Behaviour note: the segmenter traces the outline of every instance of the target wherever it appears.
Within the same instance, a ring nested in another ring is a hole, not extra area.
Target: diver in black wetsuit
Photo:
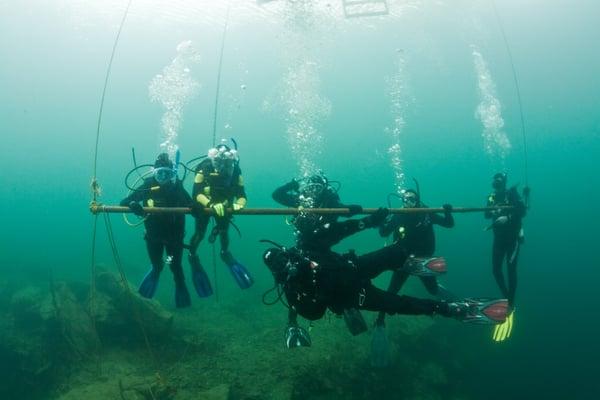
[[[342,204],[338,194],[325,176],[319,173],[298,180],[294,179],[276,189],[272,194],[273,199],[280,204],[288,207],[308,209],[313,208],[348,208],[350,217],[362,211],[362,207],[358,205],[346,205]],[[314,245],[301,233],[337,221],[338,215],[318,215],[305,211],[293,219],[294,226],[299,248],[308,248]],[[300,346],[310,346],[311,343],[309,333],[297,324],[297,313],[294,308],[290,308],[288,315],[288,325],[284,334],[285,343],[288,348]]]
[[[144,278],[139,288],[139,292],[143,297],[152,298],[156,291],[160,275],[164,267],[163,253],[166,252],[167,260],[174,277],[176,289],[175,300],[177,308],[187,307],[191,305],[190,296],[186,286],[182,266],[182,260],[185,219],[185,214],[145,214],[140,201],[146,207],[189,207],[192,203],[192,199],[182,186],[182,182],[177,177],[176,168],[166,153],[160,153],[155,161],[152,177],[146,178],[141,185],[128,196],[120,202],[120,206],[127,206],[138,216],[145,216],[144,224],[146,229],[145,236],[148,254],[152,265],[150,270]]]
[[[341,222],[334,221],[307,231],[300,232],[297,246],[287,249],[281,247],[268,249],[263,256],[264,263],[268,266],[286,298],[290,308],[308,320],[319,320],[328,309],[337,314],[343,314],[352,332],[356,334],[362,331],[353,331],[353,325],[357,326],[356,313],[359,309],[384,312],[391,314],[432,315],[436,314],[465,320],[478,319],[481,311],[476,304],[467,300],[454,302],[450,302],[401,296],[379,289],[372,285],[371,280],[384,271],[406,268],[409,272],[418,259],[410,257],[405,250],[397,246],[390,246],[358,257],[352,252],[342,255],[329,249],[346,237],[365,229],[379,226],[390,211],[380,208],[376,213],[361,219],[353,219]],[[305,345],[301,339],[294,338],[291,347]],[[497,320],[502,320],[503,315],[499,315]]]
[[[404,249],[408,254],[418,257],[433,257],[435,250],[435,235],[433,225],[437,225],[451,229],[454,225],[454,219],[452,215],[452,206],[444,203],[444,216],[435,213],[429,214],[397,214],[388,216],[384,222],[379,228],[379,234],[383,237],[393,234],[394,246],[398,246]],[[454,298],[444,287],[439,284],[435,276],[420,276],[421,281],[429,293],[449,301]],[[418,191],[408,189],[403,194],[402,199],[405,208],[416,208],[427,207],[422,203]],[[394,293],[398,293],[408,278],[410,274],[401,270],[393,272],[388,291]],[[384,325],[385,313],[380,311],[377,321],[378,325]]]
[[[494,235],[492,257],[493,274],[502,294],[508,299],[510,308],[514,308],[517,283],[517,264],[520,246],[523,242],[522,220],[526,213],[526,204],[530,191],[528,187],[523,188],[524,202],[518,192],[516,186],[506,189],[507,175],[503,173],[494,174],[492,185],[495,190],[488,196],[487,207],[506,206],[513,206],[513,210],[494,210],[485,212],[485,218],[494,220],[489,228],[493,230]],[[508,283],[506,283],[502,269],[505,258],[507,263]]]

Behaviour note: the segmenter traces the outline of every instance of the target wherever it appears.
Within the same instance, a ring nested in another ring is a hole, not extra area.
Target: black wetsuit
[[[217,173],[210,159],[206,159],[197,167],[193,189],[193,198],[196,206],[206,207],[216,203],[222,203],[227,207],[232,207],[236,199],[244,199],[245,205],[246,194],[240,168],[236,163],[232,175],[228,177]],[[208,238],[211,243],[215,240],[217,235],[220,237],[221,251],[221,256],[226,263],[230,264],[233,258],[229,252],[229,227],[231,219],[231,215],[226,215],[223,217],[215,217],[215,227]],[[190,253],[195,255],[198,247],[205,235],[210,219],[210,215],[203,213],[197,213],[195,216],[195,232],[191,240],[190,247]]]
[[[380,226],[379,232],[382,237],[386,237],[393,233],[394,246],[398,246],[404,249],[409,254],[418,257],[430,257],[434,255],[435,249],[435,235],[433,225],[437,225],[451,229],[454,225],[454,219],[450,211],[446,211],[444,215],[436,214],[396,214],[387,218],[385,223]],[[388,291],[398,293],[409,276],[406,272],[395,271],[392,277]],[[433,295],[438,295],[439,289],[436,277],[433,276],[429,277],[420,277],[423,284],[429,293]]]
[[[301,255],[295,260],[295,273],[288,278],[283,285],[284,293],[291,308],[306,319],[315,320],[321,318],[327,309],[339,315],[346,309],[355,308],[388,313],[419,314],[448,313],[448,306],[442,302],[397,295],[377,288],[370,281],[384,271],[397,269],[402,267],[408,255],[403,249],[397,246],[391,246],[360,256],[350,253],[342,255],[331,250],[332,246],[349,236],[364,229],[378,225],[381,221],[374,220],[374,215],[359,220],[355,219],[339,222],[331,222],[310,231],[299,233],[296,253]]]
[[[291,181],[275,189],[272,195],[273,200],[282,205],[292,208],[297,208],[301,206],[307,206],[303,200],[299,182],[296,179]],[[299,233],[304,230],[309,231],[314,227],[337,221],[338,215],[318,215],[306,213],[293,218],[293,221]],[[341,203],[339,196],[336,191],[328,187],[324,187],[317,199],[315,199],[318,204],[307,204],[312,207],[339,208],[345,208],[350,207]],[[297,325],[297,313],[294,308],[290,308],[288,319],[290,325]],[[301,247],[302,243],[298,243],[297,246]]]
[[[513,206],[514,210],[501,211],[497,212],[489,211],[485,211],[485,217],[489,219],[493,219],[492,226],[494,235],[492,257],[493,274],[502,293],[508,300],[511,307],[514,306],[517,284],[517,264],[520,247],[520,233],[522,226],[522,219],[526,213],[526,207],[515,186],[507,190],[495,191],[488,198],[487,207],[504,206]],[[506,259],[508,276],[508,284],[507,286],[502,269],[504,259]],[[500,216],[505,216],[509,219],[506,223],[502,224],[495,222]]]
[[[148,214],[144,222],[145,228],[145,237],[148,254],[152,264],[152,268],[160,273],[164,267],[163,258],[164,253],[171,257],[170,267],[176,283],[183,283],[184,277],[182,265],[183,242],[185,231],[185,214],[163,213],[165,214]],[[160,186],[153,177],[144,180],[143,184],[120,202],[120,206],[128,206],[132,202],[142,202],[144,207],[189,207],[192,203],[192,199],[183,187],[181,181],[177,180],[176,183]]]

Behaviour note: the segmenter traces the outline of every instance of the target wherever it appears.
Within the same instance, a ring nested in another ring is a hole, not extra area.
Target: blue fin
[[[236,262],[228,266],[235,280],[241,289],[248,289],[253,285],[254,281],[247,270],[243,265],[236,261]]]
[[[139,287],[138,291],[141,296],[149,299],[153,297],[155,293],[157,288],[160,275],[160,272],[153,267],[144,277]]]
[[[192,281],[194,285],[195,290],[199,297],[208,297],[213,294],[213,290],[209,279],[206,272],[202,266],[199,259],[198,255],[189,255],[189,260],[191,267],[192,277]]]
[[[385,331],[385,324],[377,324],[374,329],[371,344],[371,363],[373,367],[380,368],[384,368],[390,366],[390,358],[389,345]]]
[[[222,260],[227,264],[234,278],[241,289],[248,289],[253,285],[254,281],[246,268],[235,259],[229,251],[222,251],[221,256]]]
[[[186,286],[184,282],[176,284],[175,295],[175,302],[177,308],[183,308],[191,306],[191,302],[190,295]]]

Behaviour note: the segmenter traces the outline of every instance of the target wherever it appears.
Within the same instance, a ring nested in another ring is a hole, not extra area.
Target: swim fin
[[[447,272],[447,265],[445,259],[442,257],[437,257],[423,258],[410,256],[405,262],[401,270],[412,275],[421,276],[437,276]]]
[[[376,323],[375,327],[373,331],[372,339],[371,344],[371,365],[376,368],[384,368],[389,366],[391,361],[390,362],[389,342],[388,342],[385,330],[385,325],[382,323]]]
[[[184,282],[179,282],[181,283],[176,283],[175,288],[175,303],[177,308],[183,308],[191,306],[191,301],[189,292]]]
[[[347,308],[343,310],[343,317],[346,324],[349,330],[354,337],[368,330],[367,325],[360,311],[356,308]]]
[[[139,287],[138,291],[141,296],[145,298],[151,299],[154,295],[157,288],[160,275],[160,271],[153,267],[144,277]]]
[[[222,260],[229,266],[230,271],[238,285],[242,289],[248,289],[253,285],[254,281],[252,277],[244,266],[234,259],[232,255],[229,251],[221,253]]]
[[[192,281],[194,285],[195,290],[199,297],[208,297],[213,294],[213,290],[209,279],[206,272],[202,266],[199,259],[198,255],[195,254],[193,255],[190,254],[188,258],[191,267]]]
[[[297,347],[311,347],[311,339],[309,333],[303,328],[296,325],[289,325],[286,329],[284,334],[285,344],[286,348],[291,349]]]
[[[508,312],[508,301],[505,299],[469,298],[468,298],[463,300],[454,302],[447,303],[449,307],[449,316],[460,320],[467,323],[484,324],[501,324],[506,321]]]
[[[510,338],[512,332],[514,317],[514,309],[507,317],[505,323],[499,324],[494,327],[493,340],[496,342],[502,342]]]

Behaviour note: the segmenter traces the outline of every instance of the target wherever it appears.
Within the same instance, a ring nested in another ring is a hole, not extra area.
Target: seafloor
[[[487,330],[467,328],[457,322],[425,317],[397,316],[388,318],[387,330],[392,350],[392,366],[379,370],[371,366],[369,356],[371,334],[352,337],[341,319],[333,315],[317,322],[311,332],[313,347],[288,350],[283,347],[283,332],[288,314],[282,305],[268,307],[240,295],[229,299],[195,299],[195,307],[184,311],[166,310],[157,302],[145,300],[125,289],[117,275],[103,272],[98,275],[94,306],[94,322],[89,316],[89,284],[54,282],[44,286],[18,286],[5,284],[0,289],[0,355],[2,360],[0,399],[120,399],[342,399],[465,399],[473,397],[465,389],[468,385],[464,362],[468,363],[469,349],[486,338]],[[148,350],[138,321],[142,321],[151,351]],[[365,314],[370,324],[375,314]]]

